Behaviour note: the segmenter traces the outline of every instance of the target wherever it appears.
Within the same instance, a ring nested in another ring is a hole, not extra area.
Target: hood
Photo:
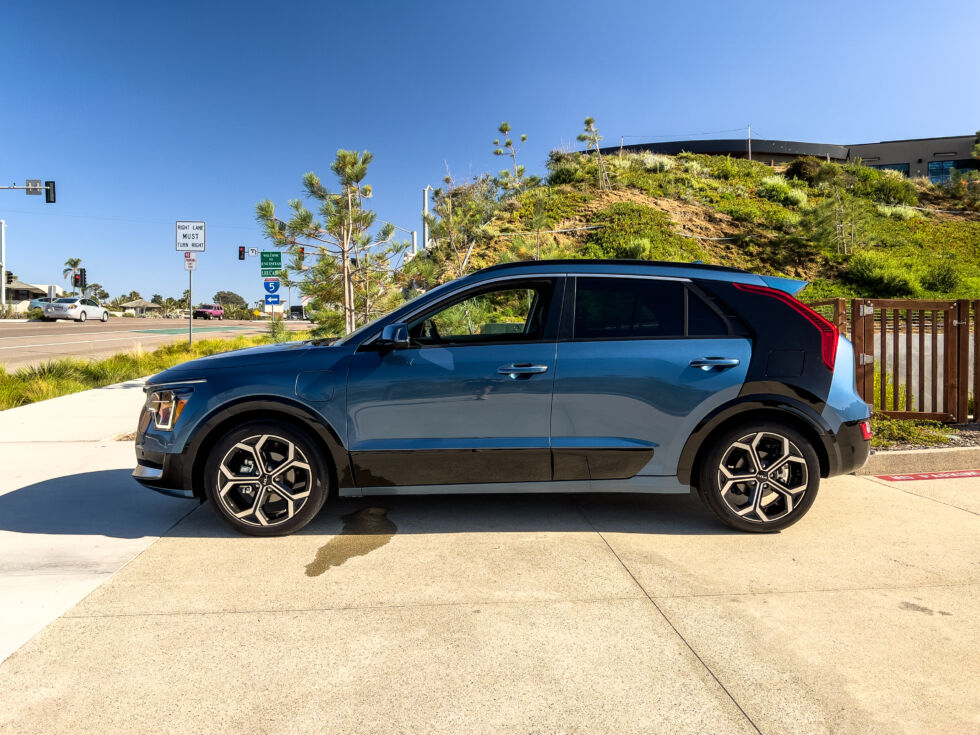
[[[310,347],[309,342],[290,342],[288,343],[266,345],[210,355],[179,364],[152,377],[147,384],[155,384],[190,378],[192,374],[204,375],[219,370],[252,367],[262,367],[288,362],[304,354]]]

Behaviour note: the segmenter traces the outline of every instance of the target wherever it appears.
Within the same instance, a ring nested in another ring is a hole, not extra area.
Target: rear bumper
[[[864,466],[869,458],[871,441],[865,439],[861,427],[862,420],[848,422],[841,425],[832,442],[833,451],[827,451],[830,459],[828,476],[833,476],[851,473]]]

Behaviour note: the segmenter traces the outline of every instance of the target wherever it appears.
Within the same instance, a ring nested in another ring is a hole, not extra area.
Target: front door
[[[551,481],[550,420],[555,369],[557,328],[564,278],[522,278],[501,279],[447,298],[408,320],[410,348],[393,350],[364,344],[353,357],[348,378],[348,441],[356,482],[360,488]]]

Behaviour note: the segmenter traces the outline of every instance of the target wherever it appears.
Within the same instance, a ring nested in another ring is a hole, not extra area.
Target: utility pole
[[[748,160],[751,161],[752,159],[751,134],[751,127],[749,124],[747,127],[747,148]]]
[[[431,185],[427,185],[423,190],[423,238],[422,245],[423,251],[429,247],[429,226],[427,220],[429,212],[429,191],[435,189]]]

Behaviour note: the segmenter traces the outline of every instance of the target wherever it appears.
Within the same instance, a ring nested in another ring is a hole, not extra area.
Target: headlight
[[[172,430],[190,397],[189,392],[169,390],[164,390],[151,393],[147,405],[147,411],[152,414],[154,426],[157,430],[168,431]]]

